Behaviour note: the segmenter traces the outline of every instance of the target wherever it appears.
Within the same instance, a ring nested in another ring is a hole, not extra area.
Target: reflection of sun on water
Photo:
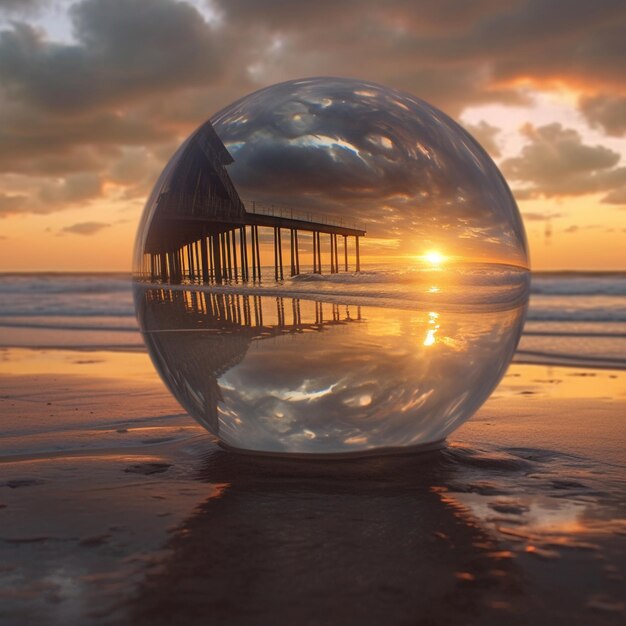
[[[426,336],[423,343],[424,346],[431,346],[435,344],[436,340],[436,334],[440,326],[438,322],[439,314],[435,312],[429,312],[428,317],[428,324],[429,328],[427,329]]]

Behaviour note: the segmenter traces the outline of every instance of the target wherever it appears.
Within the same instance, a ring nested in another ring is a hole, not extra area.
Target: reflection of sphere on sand
[[[523,228],[515,203],[497,168],[473,139],[441,112],[410,96],[372,84],[342,79],[313,79],[287,82],[262,90],[231,105],[200,127],[177,151],[159,179],[145,209],[136,244],[134,270],[139,321],[155,364],[180,403],[224,443],[235,448],[274,453],[340,454],[421,447],[440,441],[478,408],[498,382],[513,355],[522,326],[528,291],[528,265]]]

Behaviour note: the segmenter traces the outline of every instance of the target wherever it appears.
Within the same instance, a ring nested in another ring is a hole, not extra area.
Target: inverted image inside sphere
[[[528,261],[523,224],[512,196],[498,169],[474,139],[443,113],[415,97],[366,82],[331,77],[286,82],[258,91],[225,108],[193,133],[171,158],[148,200],[137,236],[134,266],[136,306],[141,327],[156,368],[181,404],[227,447],[276,454],[357,454],[421,449],[442,441],[483,403],[500,380],[515,350],[521,332],[528,298]]]

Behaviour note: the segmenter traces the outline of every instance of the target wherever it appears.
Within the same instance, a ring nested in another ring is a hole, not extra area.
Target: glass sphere
[[[529,266],[523,225],[516,204],[500,172],[476,140],[441,111],[410,95],[367,82],[335,78],[294,80],[265,88],[229,105],[197,129],[173,155],[154,187],[139,225],[134,258],[134,283],[137,314],[146,345],[160,375],[184,408],[226,447],[266,454],[334,455],[403,452],[436,446],[475,412],[501,379],[516,349],[526,310],[529,287]]]

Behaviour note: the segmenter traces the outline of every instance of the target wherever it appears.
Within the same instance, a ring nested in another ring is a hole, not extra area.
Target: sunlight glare
[[[435,250],[431,250],[423,255],[423,259],[428,263],[434,266],[440,266],[445,262],[446,258],[443,254]]]

